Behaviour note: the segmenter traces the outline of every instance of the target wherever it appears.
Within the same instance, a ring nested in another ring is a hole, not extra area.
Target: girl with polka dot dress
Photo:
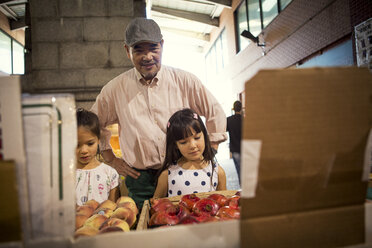
[[[216,163],[206,128],[202,120],[198,114],[192,110],[187,108],[176,112],[171,117],[167,125],[166,146],[166,154],[164,163],[162,168],[159,172],[156,189],[154,194],[154,198],[168,197],[187,194],[220,190],[226,190],[226,176],[223,168]]]
[[[95,113],[82,109],[78,109],[76,115],[78,127],[78,145],[76,149],[76,157],[77,161],[76,170],[76,184],[75,188],[76,194],[76,204],[79,206],[83,205],[87,200],[93,199],[100,203],[108,199],[114,201],[116,201],[119,196],[119,175],[115,169],[105,164],[100,162],[97,158],[99,138],[100,138],[100,130],[98,118]]]

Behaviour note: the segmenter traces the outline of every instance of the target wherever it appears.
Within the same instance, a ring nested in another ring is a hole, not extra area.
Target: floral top
[[[84,204],[87,200],[93,199],[100,203],[108,199],[110,191],[119,185],[119,175],[115,169],[103,163],[93,169],[86,170],[80,169],[76,169],[76,204],[80,206]]]
[[[181,167],[177,164],[171,165],[168,169],[168,197],[173,196],[189,194],[194,193],[206,192],[215,191],[217,187],[218,183],[218,165],[213,165],[214,168],[213,173],[212,183],[211,184],[212,168],[212,163],[209,163],[205,168],[198,170],[186,170]]]

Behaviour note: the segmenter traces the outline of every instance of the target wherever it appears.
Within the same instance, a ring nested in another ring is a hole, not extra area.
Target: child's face
[[[78,145],[76,149],[76,154],[78,165],[82,165],[84,166],[96,161],[96,157],[98,145],[99,140],[97,139],[99,138],[86,128],[82,126],[78,127]]]
[[[203,153],[205,149],[205,145],[204,136],[203,132],[196,133],[194,129],[191,128],[192,134],[192,135],[184,139],[183,139],[176,141],[176,144],[179,150],[183,156],[184,157],[188,160],[199,160],[203,157]]]

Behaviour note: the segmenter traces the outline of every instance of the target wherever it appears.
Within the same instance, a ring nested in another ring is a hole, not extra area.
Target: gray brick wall
[[[27,10],[29,27],[26,31],[26,74],[22,82],[22,91],[30,93],[74,93],[76,100],[77,106],[90,108],[101,88],[111,79],[132,67],[131,61],[127,58],[124,47],[124,31],[126,26],[132,18],[139,16],[145,16],[145,10],[146,4],[144,0],[82,0],[78,1],[62,0],[30,0]]]

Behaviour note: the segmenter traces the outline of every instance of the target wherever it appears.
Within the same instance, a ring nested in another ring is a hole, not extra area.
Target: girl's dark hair
[[[212,150],[207,130],[202,120],[198,114],[194,111],[188,108],[186,108],[176,112],[171,116],[167,125],[166,142],[166,151],[165,160],[162,167],[159,171],[158,176],[163,171],[169,168],[170,165],[175,164],[182,156],[176,145],[176,141],[186,138],[192,135],[192,128],[196,133],[203,132],[205,144],[205,149],[203,155],[205,161],[211,161],[214,165],[214,153]]]
[[[96,135],[99,140],[100,138],[100,127],[99,120],[96,114],[90,111],[86,110],[82,108],[78,108],[76,111],[77,125],[78,127],[83,126],[89,129],[92,133]]]

